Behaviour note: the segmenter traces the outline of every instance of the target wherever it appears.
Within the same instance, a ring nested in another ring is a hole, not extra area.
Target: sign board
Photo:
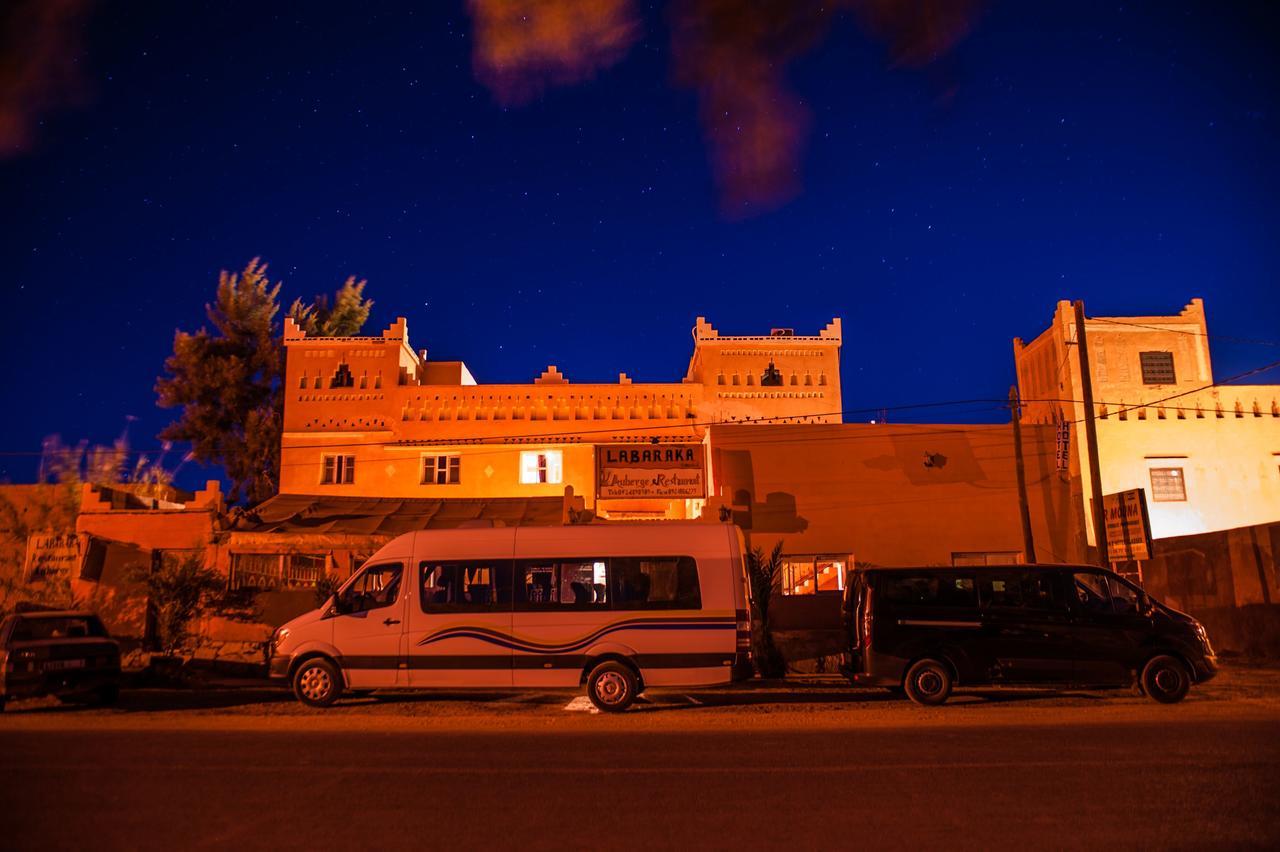
[[[700,443],[692,444],[652,444],[601,445],[596,448],[596,499],[702,499],[706,497],[705,447]]]
[[[77,536],[73,533],[68,534],[32,534],[27,537],[24,571],[28,582],[52,578],[57,576],[72,577],[78,567],[79,559],[79,548]]]
[[[1108,556],[1109,562],[1120,562],[1132,560],[1146,560],[1151,558],[1151,535],[1144,490],[1140,488],[1106,495],[1103,497]]]

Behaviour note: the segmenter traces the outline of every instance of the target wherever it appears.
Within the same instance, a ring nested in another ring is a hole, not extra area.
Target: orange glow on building
[[[1102,488],[1104,495],[1140,487],[1145,490],[1154,538],[1168,538],[1280,521],[1280,385],[1214,385],[1210,341],[1203,301],[1195,298],[1175,316],[1087,317],[1086,339],[1090,354]],[[1050,327],[1029,343],[1014,342],[1024,422],[1039,424],[1067,423],[1070,436],[1069,473],[1077,496],[1076,521],[1092,545],[1095,541],[1092,519],[1087,509],[1091,485],[1082,425],[1085,416],[1074,312],[1069,302],[1059,301]]]
[[[682,381],[638,384],[622,373],[617,383],[575,384],[553,364],[528,384],[479,384],[461,361],[433,361],[411,347],[403,317],[377,337],[312,338],[286,319],[286,398],[282,447],[281,493],[360,496],[461,498],[557,496],[570,486],[602,518],[685,518],[701,516],[702,498],[595,500],[596,447],[621,444],[703,444],[710,424],[735,422],[838,423],[841,410],[839,355],[842,328],[837,318],[814,336],[795,335],[789,328],[752,336],[724,336],[701,317],[694,326],[694,351]]]

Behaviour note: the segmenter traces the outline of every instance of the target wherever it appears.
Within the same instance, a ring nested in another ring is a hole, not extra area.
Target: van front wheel
[[[616,661],[606,661],[596,666],[588,677],[587,690],[589,699],[596,708],[603,712],[623,712],[634,702],[638,686],[638,679],[631,667]]]
[[[1147,696],[1159,703],[1171,704],[1181,701],[1188,693],[1191,683],[1191,677],[1185,665],[1177,658],[1167,655],[1153,657],[1144,667],[1141,677],[1141,685]]]
[[[908,671],[903,684],[906,695],[915,703],[928,706],[942,705],[949,696],[952,686],[952,676],[947,665],[935,659],[924,659],[915,663]]]
[[[322,708],[331,706],[342,694],[343,686],[341,674],[333,663],[323,658],[313,658],[302,663],[293,674],[293,692],[300,702],[309,706]]]

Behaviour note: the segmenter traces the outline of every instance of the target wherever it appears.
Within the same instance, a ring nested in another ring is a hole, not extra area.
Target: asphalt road
[[[1222,719],[1167,714],[1163,723],[1100,721],[1084,710],[1075,722],[1058,714],[1053,724],[913,723],[921,718],[905,715],[900,724],[803,730],[777,719],[782,728],[644,730],[517,727],[494,731],[421,727],[396,731],[309,729],[304,719],[270,730],[92,729],[92,723],[58,729],[0,729],[0,848],[28,850],[74,848],[116,849],[467,848],[872,848],[1271,847],[1280,845],[1280,717]]]

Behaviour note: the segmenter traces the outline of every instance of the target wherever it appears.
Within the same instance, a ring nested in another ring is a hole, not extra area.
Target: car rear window
[[[19,618],[15,626],[11,637],[13,641],[29,641],[68,638],[106,637],[107,633],[100,621],[94,617],[58,616],[54,617],[27,617]]]
[[[896,606],[945,607],[977,607],[977,598],[974,575],[940,574],[918,575],[912,574],[902,575],[890,574],[884,576],[881,582],[881,592],[885,600]]]

